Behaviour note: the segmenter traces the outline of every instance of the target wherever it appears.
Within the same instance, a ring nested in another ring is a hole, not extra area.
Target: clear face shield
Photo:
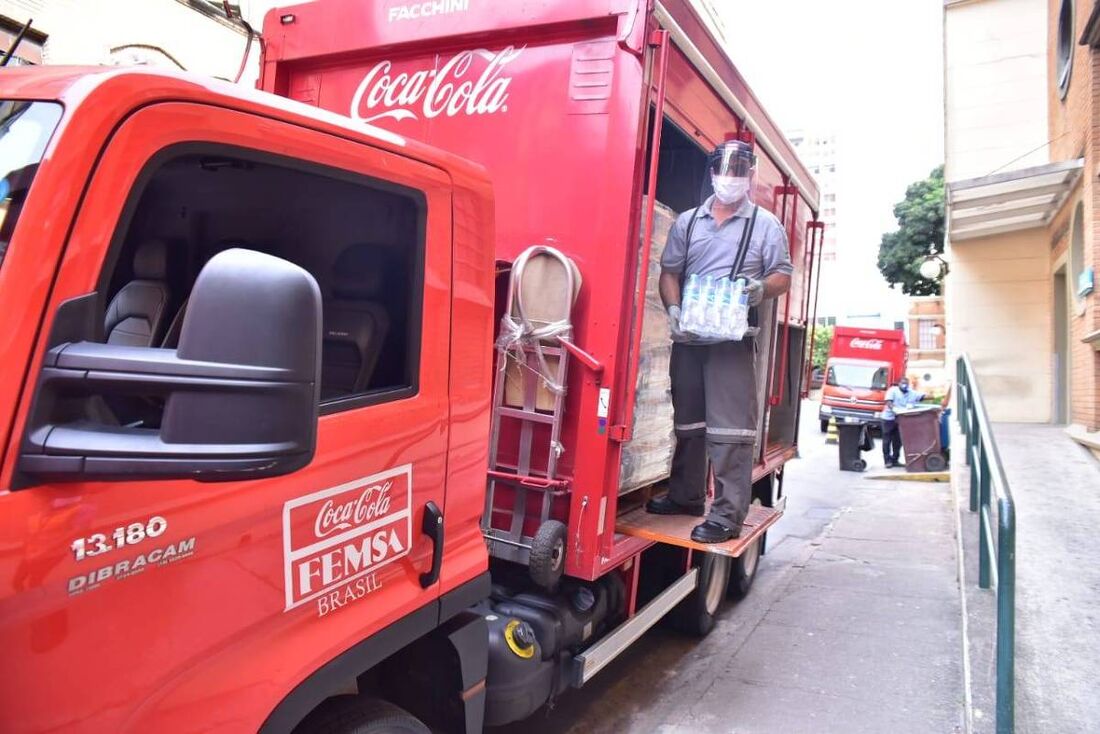
[[[722,204],[736,204],[743,200],[749,193],[752,171],[755,165],[755,158],[751,146],[741,141],[729,141],[716,148],[708,158],[707,174],[704,178],[702,189],[702,198],[703,202],[712,192]]]

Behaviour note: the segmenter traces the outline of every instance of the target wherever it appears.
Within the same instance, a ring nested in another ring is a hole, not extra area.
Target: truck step
[[[619,516],[616,523],[616,531],[622,534],[706,552],[717,553],[737,558],[770,528],[783,514],[781,510],[752,504],[744,523],[740,537],[721,543],[705,544],[690,540],[691,531],[704,518],[682,515],[660,515],[648,513],[641,507]]]

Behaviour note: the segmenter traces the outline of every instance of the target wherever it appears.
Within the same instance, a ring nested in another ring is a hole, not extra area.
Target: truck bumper
[[[833,406],[822,406],[819,412],[819,420],[826,421],[830,419],[835,419],[838,423],[851,423],[858,422],[881,428],[882,420],[877,412],[866,411]]]

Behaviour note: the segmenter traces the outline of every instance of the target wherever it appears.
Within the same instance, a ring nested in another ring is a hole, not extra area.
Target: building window
[[[1058,19],[1058,33],[1056,49],[1055,80],[1062,99],[1066,97],[1070,82],[1075,45],[1074,40],[1074,13],[1073,0],[1062,0],[1060,7]]]
[[[835,208],[830,208],[823,209],[822,216],[825,217],[831,217],[835,216],[836,212]]]
[[[836,195],[832,193],[829,193],[824,195],[824,203],[835,203]]]
[[[919,349],[924,350],[933,350],[938,349],[938,330],[936,329],[937,321],[930,319],[919,319],[918,324],[918,339]]]
[[[1078,289],[1078,282],[1085,268],[1084,251],[1084,227],[1083,202],[1078,202],[1074,212],[1070,248],[1069,262],[1071,275],[1070,287],[1078,298],[1082,298]]]
[[[16,48],[7,66],[37,65],[42,63],[42,51],[47,36],[32,26],[25,34],[20,44]],[[23,27],[24,24],[6,17],[0,16],[0,55],[13,47],[15,41]]]

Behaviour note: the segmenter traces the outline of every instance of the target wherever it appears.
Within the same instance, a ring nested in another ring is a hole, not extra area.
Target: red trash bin
[[[896,418],[901,436],[905,457],[906,471],[911,472],[940,471],[946,468],[946,461],[943,455],[940,440],[940,406],[917,406],[904,412],[897,412]]]

